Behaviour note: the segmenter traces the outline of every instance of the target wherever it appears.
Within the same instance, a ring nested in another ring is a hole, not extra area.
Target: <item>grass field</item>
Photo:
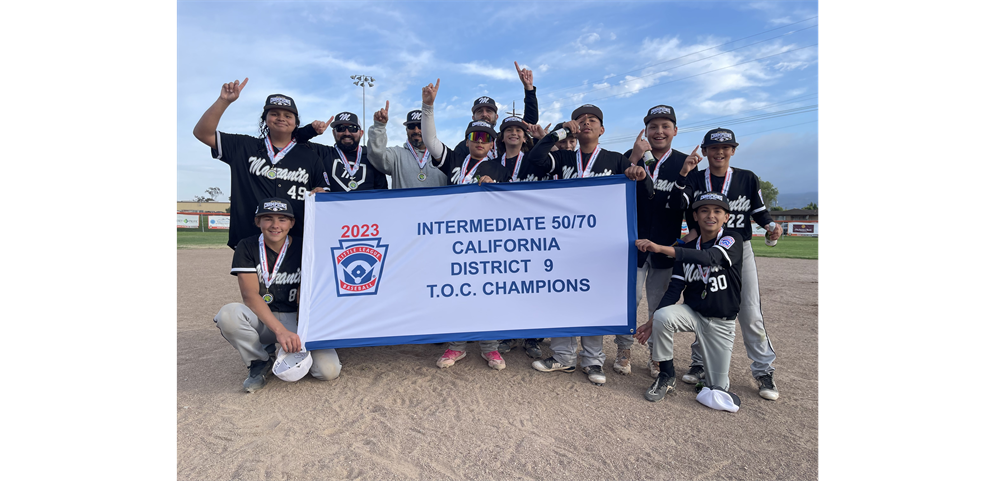
[[[783,236],[775,247],[766,247],[763,237],[754,236],[752,240],[753,249],[756,256],[763,257],[795,258],[806,259],[818,259],[818,238],[787,236]],[[206,248],[214,247],[221,248],[226,247],[228,236],[228,230],[219,230],[203,232],[177,230],[177,248]]]

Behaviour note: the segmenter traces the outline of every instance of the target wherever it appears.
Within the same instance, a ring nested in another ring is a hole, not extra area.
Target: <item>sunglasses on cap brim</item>
[[[335,127],[335,131],[338,132],[342,133],[347,131],[351,133],[355,133],[359,131],[359,127],[358,127],[354,125],[339,125]]]
[[[493,136],[487,132],[472,132],[468,134],[467,139],[471,142],[482,143],[493,142]]]

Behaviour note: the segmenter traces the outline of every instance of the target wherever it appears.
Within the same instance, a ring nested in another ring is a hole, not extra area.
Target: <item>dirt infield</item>
[[[248,395],[240,386],[247,372],[233,348],[223,338],[211,319],[223,304],[240,301],[235,277],[229,275],[231,249],[178,249],[177,368],[177,479],[721,479],[814,479],[818,478],[818,263],[812,260],[757,258],[766,326],[777,353],[775,378],[782,396],[775,403],[758,397],[739,331],[732,360],[730,389],[743,399],[741,410],[735,414],[711,410],[696,402],[692,386],[677,381],[677,395],[655,404],[643,400],[643,393],[653,380],[647,374],[648,349],[640,344],[633,347],[633,374],[621,377],[610,369],[616,350],[610,336],[605,339],[607,383],[600,388],[589,383],[583,373],[543,373],[534,370],[520,347],[505,355],[508,368],[500,372],[489,369],[473,343],[466,359],[443,371],[434,365],[444,346],[416,345],[339,349],[343,375],[327,383],[308,377],[297,383],[285,383],[272,376],[264,390]],[[690,362],[691,333],[676,335],[675,365],[680,375]],[[645,300],[639,310],[639,323],[647,318]],[[550,355],[548,340],[543,345],[544,354]]]

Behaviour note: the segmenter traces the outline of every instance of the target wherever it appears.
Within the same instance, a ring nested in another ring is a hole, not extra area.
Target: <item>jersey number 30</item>
[[[716,277],[712,277],[708,280],[710,285],[709,290],[712,292],[716,292],[719,290],[725,290],[727,287],[727,282],[724,274]]]

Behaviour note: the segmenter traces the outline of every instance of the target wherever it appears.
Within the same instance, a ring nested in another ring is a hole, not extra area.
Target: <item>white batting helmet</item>
[[[281,346],[277,352],[277,357],[274,363],[272,371],[279,378],[284,381],[293,382],[297,381],[304,377],[308,372],[313,362],[310,352],[303,350],[299,352],[290,354],[286,353]]]

